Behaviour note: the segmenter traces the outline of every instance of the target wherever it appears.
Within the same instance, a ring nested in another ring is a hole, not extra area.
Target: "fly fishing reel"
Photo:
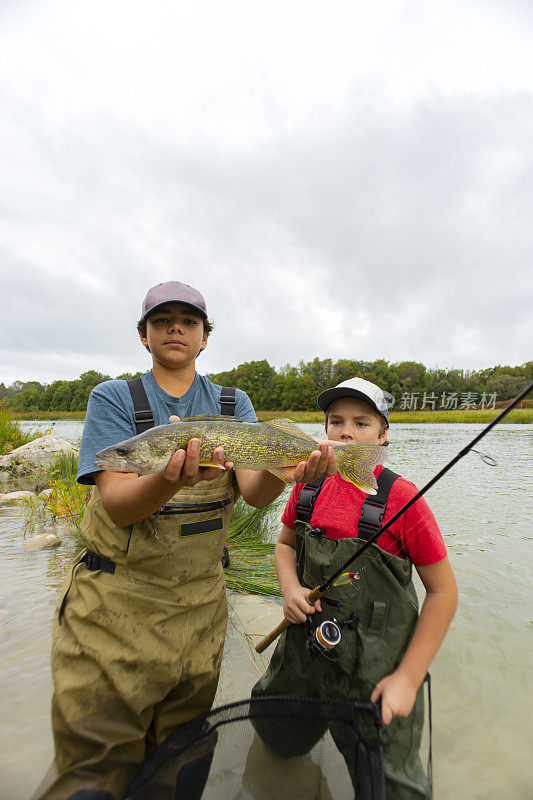
[[[358,615],[354,612],[348,619],[339,622],[334,618],[330,620],[324,620],[320,624],[316,625],[312,614],[307,615],[308,627],[308,631],[306,639],[306,646],[308,651],[311,656],[320,656],[332,661],[338,661],[346,655],[348,648],[348,640],[341,630],[346,625],[354,630],[358,621]],[[345,644],[344,651],[339,654],[336,649],[344,638]],[[330,653],[337,654],[337,657],[331,657]]]

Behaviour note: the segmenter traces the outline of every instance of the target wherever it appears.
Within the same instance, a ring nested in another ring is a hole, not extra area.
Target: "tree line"
[[[276,370],[266,360],[246,362],[228,371],[208,375],[209,379],[218,384],[237,387],[247,392],[255,408],[262,410],[317,410],[316,399],[319,392],[355,376],[374,382],[395,398],[394,410],[401,408],[402,398],[415,397],[420,409],[423,396],[439,398],[455,394],[458,399],[469,397],[472,405],[487,397],[496,397],[498,402],[514,398],[533,378],[533,361],[517,366],[496,366],[476,371],[453,369],[428,368],[422,363],[411,361],[392,363],[382,359],[373,361],[317,359],[307,362],[302,361],[296,366],[287,365]],[[85,411],[90,393],[94,387],[111,377],[90,369],[75,380],[58,380],[46,385],[35,381],[17,381],[8,387],[0,382],[0,408],[17,412],[58,411]],[[116,378],[128,379],[141,374],[123,373]]]

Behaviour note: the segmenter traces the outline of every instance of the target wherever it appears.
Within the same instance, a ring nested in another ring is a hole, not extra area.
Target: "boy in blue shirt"
[[[67,579],[55,621],[52,665],[54,684],[52,715],[56,758],[35,797],[62,800],[79,789],[105,790],[118,799],[145,756],[174,730],[210,708],[216,691],[226,628],[227,612],[221,556],[234,502],[240,493],[251,506],[264,507],[279,495],[285,485],[268,471],[233,470],[221,447],[215,449],[212,462],[226,468],[199,467],[199,439],[174,454],[164,472],[142,475],[95,470],[95,452],[137,434],[134,404],[127,382],[115,379],[96,386],[89,400],[80,453],[78,482],[94,486],[81,529],[85,550],[74,564]],[[155,286],[146,294],[138,327],[140,340],[152,356],[152,369],[142,376],[136,388],[144,392],[156,425],[190,415],[220,414],[221,388],[196,373],[195,360],[206,346],[211,329],[204,298],[194,287],[172,280]],[[320,443],[308,460],[298,465],[294,478],[305,481],[336,470],[335,457],[327,443]],[[235,412],[249,422],[258,421],[248,396],[237,388]]]

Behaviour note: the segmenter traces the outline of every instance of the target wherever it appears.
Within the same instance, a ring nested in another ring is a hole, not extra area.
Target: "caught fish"
[[[317,448],[316,442],[289,419],[275,419],[261,423],[246,423],[240,418],[221,416],[196,416],[152,428],[125,441],[106,448],[98,452],[95,464],[98,469],[122,472],[132,472],[143,475],[164,470],[176,450],[186,448],[191,438],[200,439],[200,467],[220,466],[212,463],[212,453],[215,447],[223,446],[226,460],[233,462],[235,468],[256,470],[265,469],[288,483],[292,482],[292,474],[300,461],[307,460],[313,450]],[[376,466],[382,462],[385,450],[383,445],[340,445],[333,445],[340,475],[366,493],[375,494],[377,486],[373,472]]]

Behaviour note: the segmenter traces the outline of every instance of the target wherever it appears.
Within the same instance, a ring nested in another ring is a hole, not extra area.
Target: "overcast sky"
[[[202,372],[217,372],[250,360],[267,359],[273,366],[324,357],[421,361],[428,366],[480,368],[497,364],[520,364],[532,357],[533,131],[533,4],[527,0],[378,0],[372,3],[349,0],[254,1],[104,0],[2,0],[0,7],[0,304],[0,381],[72,379],[90,368],[114,375],[149,367],[149,357],[138,341],[135,327],[144,293],[157,282],[173,279],[192,284],[204,293],[216,328],[198,366]]]

